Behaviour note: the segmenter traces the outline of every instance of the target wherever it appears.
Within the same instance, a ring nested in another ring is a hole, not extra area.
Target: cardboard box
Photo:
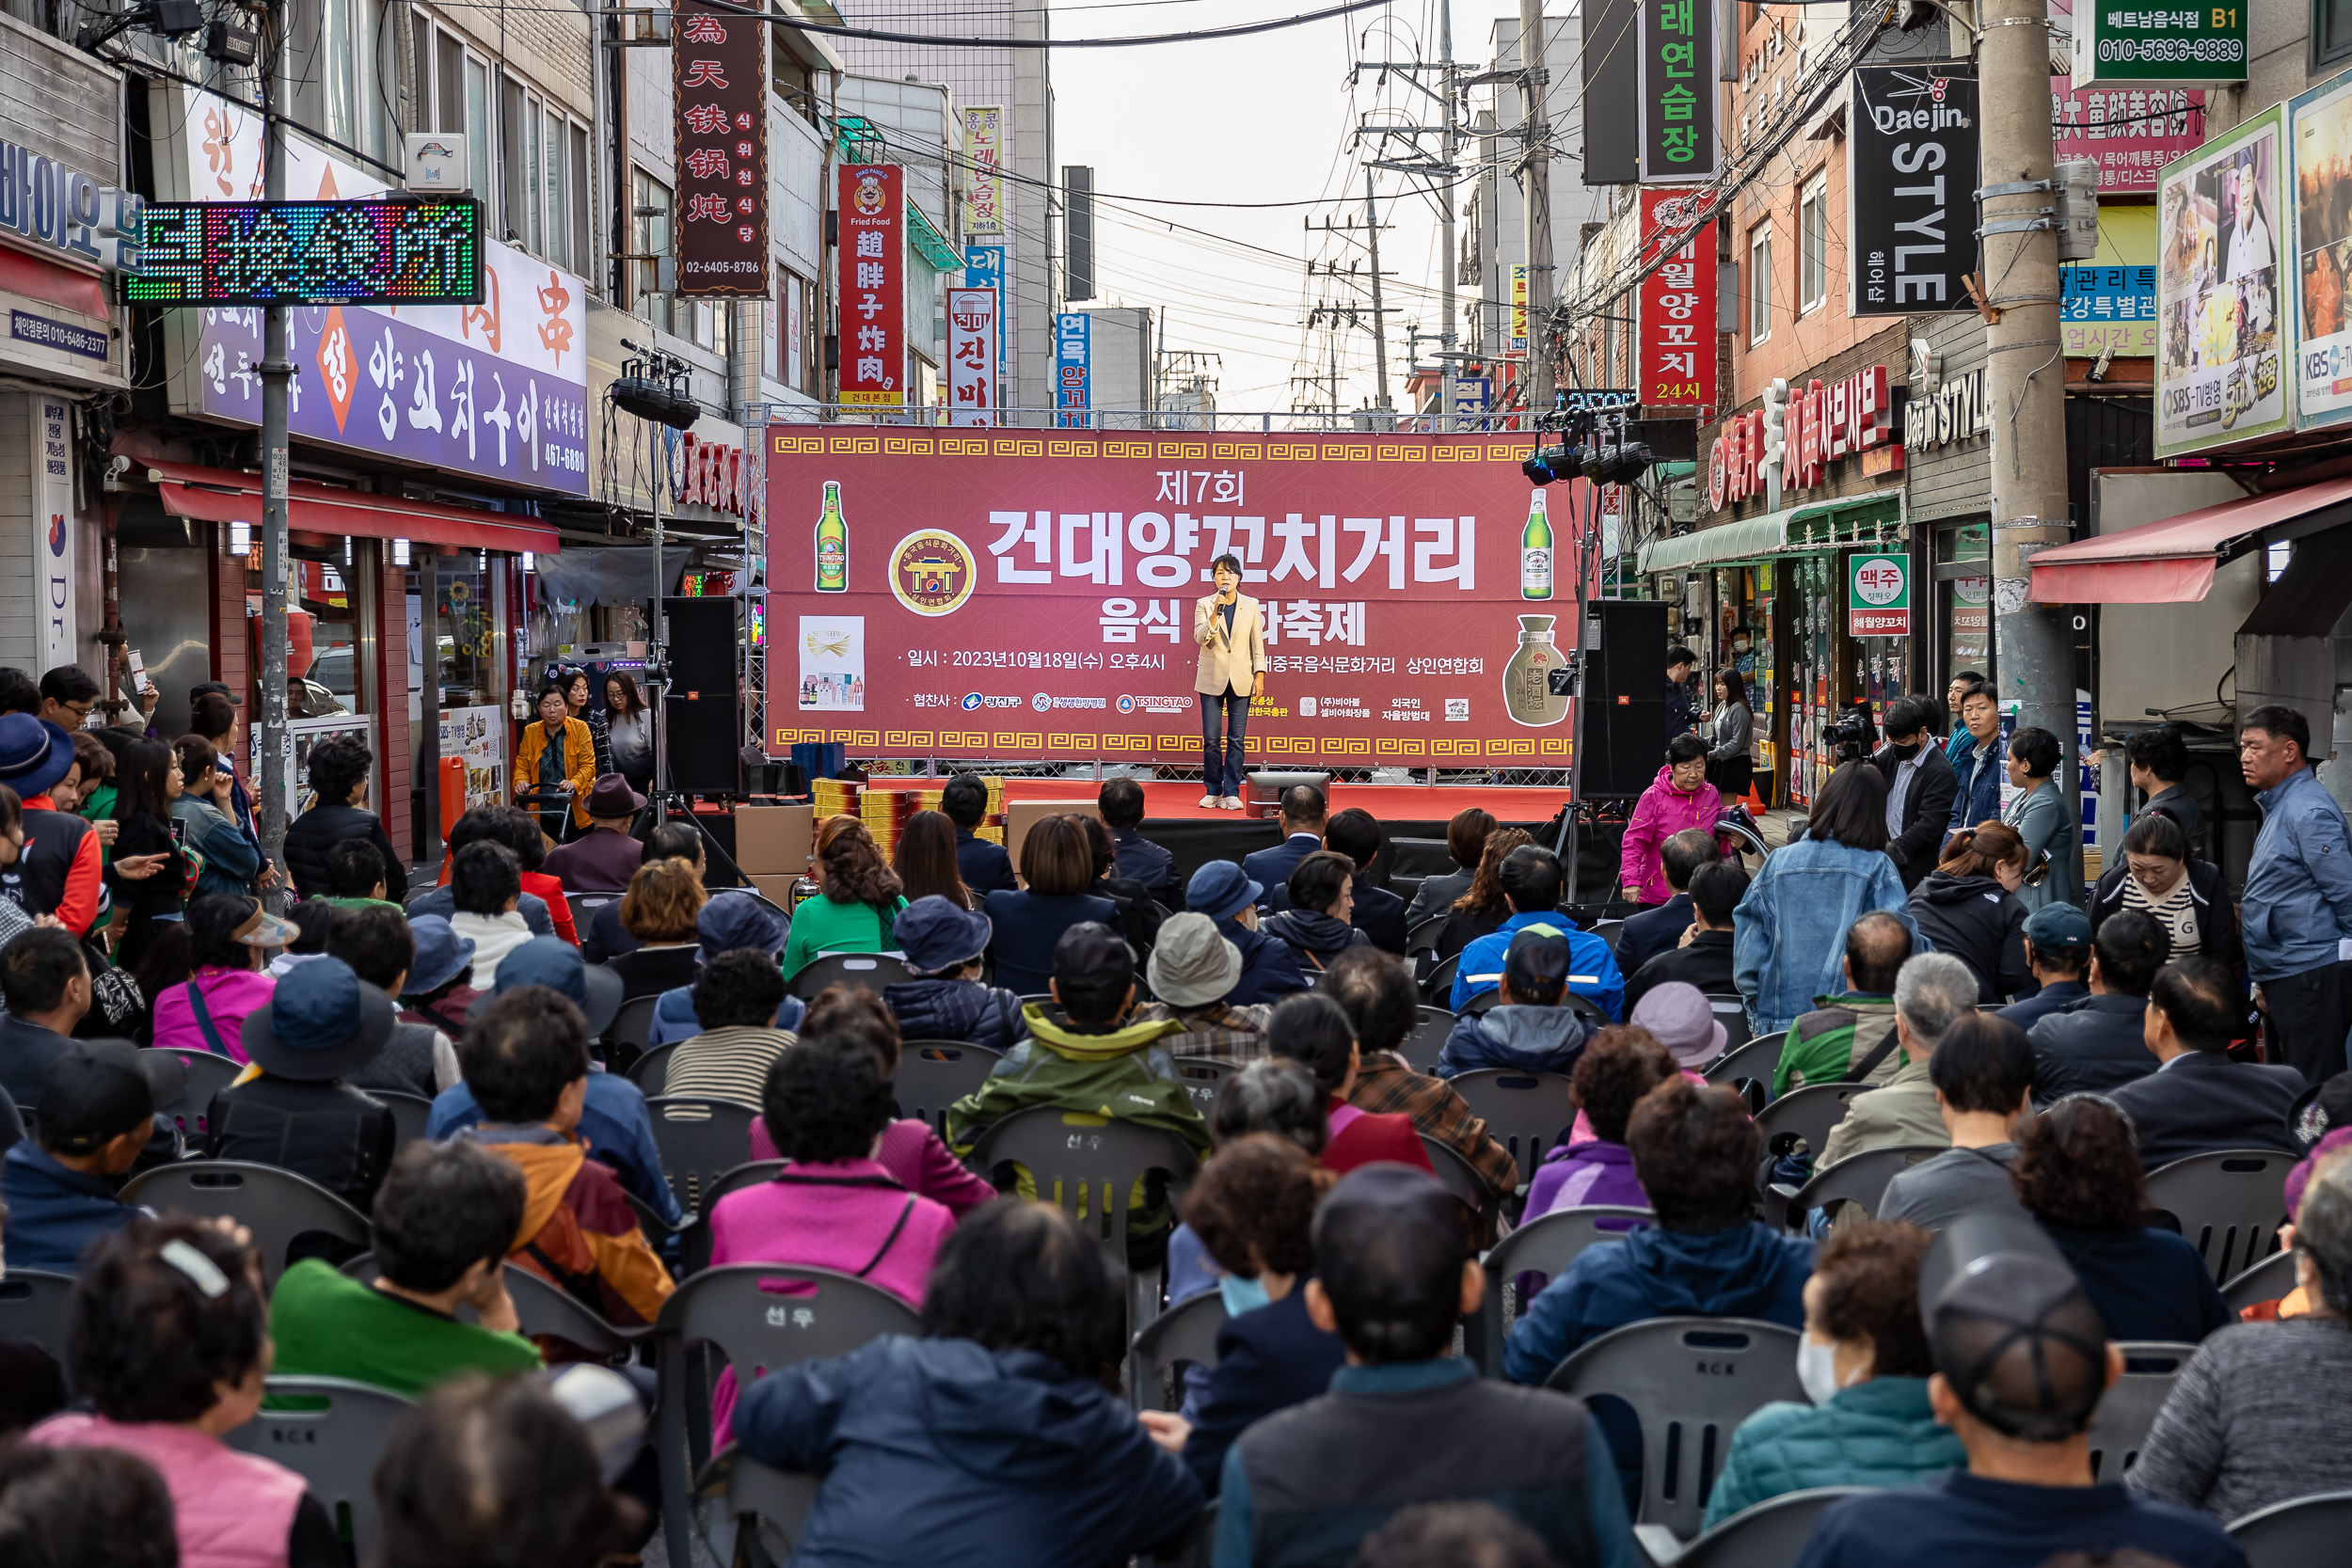
[[[1004,846],[1018,875],[1023,845],[1031,825],[1048,816],[1072,814],[1078,802],[1068,800],[1009,801],[1005,808],[1006,821]]]
[[[815,819],[813,807],[805,805],[740,806],[733,815],[736,835],[736,858],[739,867],[747,877],[771,876],[796,877],[805,873],[812,859]]]
[[[792,908],[791,891],[798,879],[796,875],[751,873],[746,872],[746,879],[756,892],[788,913]]]

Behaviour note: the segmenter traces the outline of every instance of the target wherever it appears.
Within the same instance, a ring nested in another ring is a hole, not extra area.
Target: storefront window
[[[437,619],[438,635],[439,705],[443,709],[494,705],[499,702],[497,671],[498,620],[491,586],[492,574],[474,551],[437,559],[429,563],[437,568]],[[421,568],[409,572],[409,594],[420,594],[423,572]]]
[[[1939,674],[1944,680],[1963,668],[1991,673],[1992,633],[1989,524],[1979,523],[1938,531],[1935,541],[1935,616],[1942,642]],[[1982,562],[1982,574],[1967,572],[1967,565]]]

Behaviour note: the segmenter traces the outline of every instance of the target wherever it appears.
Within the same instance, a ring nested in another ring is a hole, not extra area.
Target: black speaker
[[[1581,777],[1583,792],[1590,797],[1636,797],[1650,784],[1663,762],[1667,712],[1665,663],[1670,606],[1662,601],[1599,600],[1589,604],[1583,629],[1585,655],[1584,690],[1590,705],[1583,721],[1584,760]]]
[[[738,600],[731,597],[673,597],[662,600],[667,620],[672,689],[675,692],[734,690],[739,679]]]
[[[742,719],[731,673],[723,684],[701,688],[698,695],[691,695],[683,681],[664,699],[663,715],[669,784],[673,789],[698,794],[736,794],[741,791],[739,749],[741,744]]]

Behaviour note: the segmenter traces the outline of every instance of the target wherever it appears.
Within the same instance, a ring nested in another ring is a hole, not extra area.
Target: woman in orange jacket
[[[561,689],[550,686],[540,693],[538,707],[541,721],[528,725],[520,737],[515,764],[514,787],[519,803],[528,792],[541,791],[538,812],[542,829],[551,840],[564,838],[564,812],[549,807],[547,797],[558,791],[571,796],[570,814],[577,831],[585,832],[589,825],[584,803],[595,784],[596,753],[590,728],[582,721],[568,717],[568,706]]]

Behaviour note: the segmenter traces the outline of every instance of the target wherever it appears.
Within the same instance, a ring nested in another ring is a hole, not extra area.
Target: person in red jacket
[[[1363,1112],[1347,1101],[1361,1063],[1357,1035],[1345,1010],[1328,997],[1310,993],[1289,998],[1277,1006],[1267,1022],[1266,1036],[1269,1053],[1305,1063],[1330,1099],[1327,1109],[1329,1136],[1321,1155],[1324,1165],[1337,1175],[1377,1161],[1402,1162],[1431,1171],[1433,1166],[1408,1115]]]

